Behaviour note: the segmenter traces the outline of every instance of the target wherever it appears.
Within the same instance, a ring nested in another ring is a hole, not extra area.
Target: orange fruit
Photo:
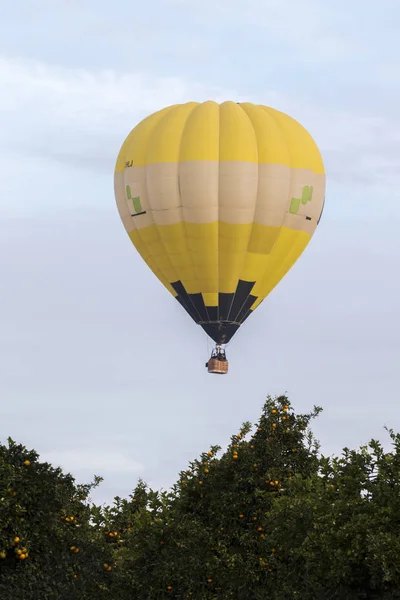
[[[208,583],[211,583],[212,581],[211,577],[210,579],[209,577],[207,580]]]
[[[71,552],[75,551],[76,546],[75,548],[75,546],[71,546],[69,549],[71,550],[69,551],[73,551]]]
[[[30,467],[31,463],[29,460],[25,460],[23,464],[28,467],[29,465]]]
[[[13,543],[18,543],[20,540],[21,539],[17,536],[16,536],[13,541],[15,542]]]
[[[209,451],[208,454],[208,456],[212,456],[213,455],[212,451]]]
[[[202,485],[203,485],[203,481],[199,481],[199,484]]]
[[[239,518],[243,518],[244,516],[245,515],[241,514],[240,513]]]
[[[272,425],[273,428],[276,428],[277,425],[274,423]]]
[[[209,473],[209,469],[206,468],[204,471],[205,474]]]
[[[168,585],[167,588],[168,591],[171,591],[173,589],[171,585]]]

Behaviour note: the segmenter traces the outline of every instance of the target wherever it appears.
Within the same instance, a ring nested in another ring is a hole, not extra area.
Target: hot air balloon
[[[282,112],[266,106],[244,103],[207,101],[203,103],[192,102],[169,106],[145,118],[130,133],[121,147],[116,164],[114,182],[116,200],[121,219],[132,242],[148,266],[196,323],[200,325],[216,345],[206,366],[209,372],[225,374],[228,370],[225,347],[245,321],[269,294],[299,258],[312,237],[322,214],[325,194],[325,172],[321,155],[312,137],[297,121]]]

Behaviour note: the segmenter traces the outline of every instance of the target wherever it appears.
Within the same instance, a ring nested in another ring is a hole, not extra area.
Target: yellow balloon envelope
[[[118,156],[115,172],[115,194],[119,213],[129,236],[139,253],[157,277],[193,318],[218,345],[227,343],[245,320],[266,297],[299,258],[315,231],[323,209],[325,190],[325,173],[321,155],[311,136],[298,122],[287,115],[270,107],[245,103],[224,102],[220,104],[210,101],[203,103],[193,102],[171,106],[152,114],[137,125],[126,138]]]

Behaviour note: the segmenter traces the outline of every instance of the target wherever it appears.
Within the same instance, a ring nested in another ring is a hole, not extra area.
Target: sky
[[[40,453],[41,458],[70,471],[80,483],[90,481],[95,473],[105,480],[91,498],[101,503],[130,493],[140,476],[154,489],[168,489],[191,460],[214,444],[225,446],[244,421],[256,422],[267,394],[287,393],[296,411],[307,412],[316,404],[325,409],[312,426],[324,454],[339,454],[344,446],[356,447],[374,437],[388,444],[385,424],[400,432],[399,394],[400,382],[400,237],[400,5],[394,0],[323,3],[319,0],[205,0],[196,3],[183,0],[150,0],[142,3],[125,0],[23,0],[3,5],[0,23],[0,373],[0,442],[5,443],[8,436]],[[145,116],[172,103],[208,99],[260,102],[283,111],[298,119],[313,135],[323,155],[327,173],[325,212],[315,235],[297,264],[235,336],[228,348],[231,372],[225,377],[213,377],[203,368],[213,344],[155,278],[132,246],[118,215],[112,190],[115,159],[126,134]]]

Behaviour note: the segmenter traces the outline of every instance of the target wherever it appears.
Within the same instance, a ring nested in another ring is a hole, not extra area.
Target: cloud
[[[375,186],[389,190],[397,188],[397,174],[400,161],[400,118],[395,114],[327,105],[303,90],[297,96],[274,89],[261,90],[246,97],[241,91],[176,77],[159,77],[142,73],[79,69],[48,65],[34,60],[25,60],[0,56],[0,110],[3,116],[1,126],[0,157],[1,194],[3,203],[15,202],[14,182],[23,167],[23,172],[33,179],[39,174],[54,171],[59,179],[67,177],[53,165],[99,173],[112,177],[115,158],[123,140],[132,127],[146,115],[167,105],[196,99],[202,101],[210,98],[219,101],[231,99],[266,103],[287,112],[304,124],[316,139],[324,157],[329,179],[341,185]],[[41,186],[49,185],[49,176],[42,175]],[[88,202],[89,194],[85,192],[83,202]]]
[[[159,78],[140,73],[119,73],[108,70],[93,71],[49,66],[36,61],[12,59],[2,56],[0,60],[0,110],[4,116],[2,143],[4,153],[22,156],[40,155],[77,166],[92,167],[99,160],[98,168],[103,169],[104,160],[115,159],[115,153],[131,128],[143,117],[170,104],[188,101],[194,98],[204,100],[212,97],[220,101],[236,94],[233,92],[171,77]]]
[[[101,70],[93,71],[50,66],[36,61],[11,58],[0,56],[0,84],[2,93],[0,97],[0,109],[5,112],[16,113],[26,122],[39,122],[43,124],[46,120],[59,121],[59,126],[67,128],[71,121],[80,122],[87,129],[98,129],[116,122],[117,126],[129,116],[136,119],[170,104],[188,101],[194,97],[204,100],[211,96],[219,101],[236,92],[174,77],[156,77],[141,73],[121,73],[110,70]]]

